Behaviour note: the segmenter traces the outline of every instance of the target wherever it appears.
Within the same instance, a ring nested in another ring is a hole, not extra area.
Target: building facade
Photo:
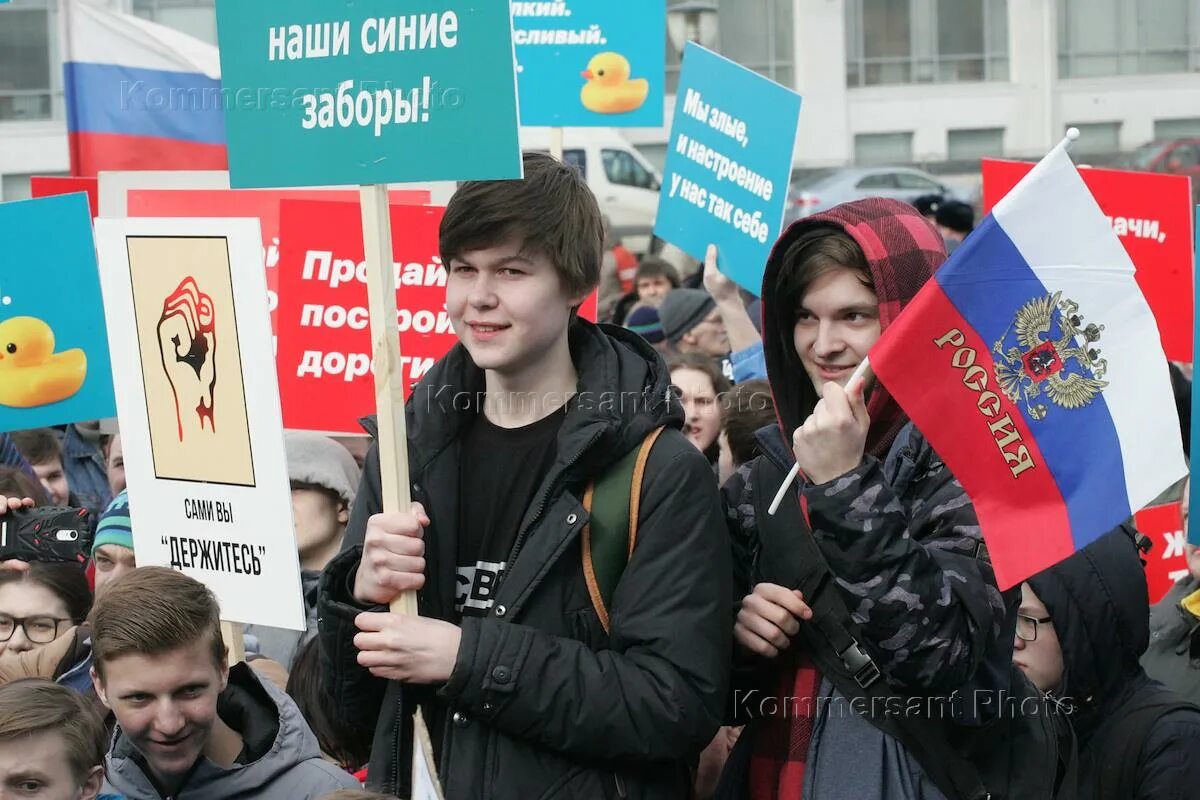
[[[796,166],[813,167],[871,163],[954,162],[966,167],[982,156],[1038,157],[1051,147],[1072,124],[1084,132],[1075,152],[1098,155],[1131,150],[1152,139],[1200,135],[1200,0],[710,0],[717,19],[714,46],[725,55],[799,91],[804,97],[796,151]],[[13,0],[0,11],[0,199],[26,197],[30,174],[63,174],[68,166],[55,0]],[[215,42],[214,0],[97,0]],[[652,156],[665,154],[665,129],[636,129],[628,134]],[[668,89],[678,80],[679,50],[668,43]],[[694,0],[668,0],[668,7],[696,7]],[[667,96],[669,121],[674,98]]]

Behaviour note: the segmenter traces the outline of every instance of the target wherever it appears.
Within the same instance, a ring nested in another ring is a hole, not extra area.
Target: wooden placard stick
[[[372,361],[376,391],[376,405],[378,425],[377,448],[379,453],[383,507],[385,513],[407,513],[411,508],[404,399],[404,387],[396,309],[396,293],[388,192],[386,184],[361,186],[360,192],[373,349]],[[428,775],[432,777],[437,799],[442,797],[429,733],[419,707],[414,714],[414,762],[423,758]],[[419,615],[416,592],[408,591],[393,600],[390,606],[391,613]],[[418,789],[414,781],[414,799]]]

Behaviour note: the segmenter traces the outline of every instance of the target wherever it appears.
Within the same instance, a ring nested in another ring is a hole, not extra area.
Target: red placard
[[[1137,269],[1136,279],[1157,321],[1165,353],[1169,360],[1191,364],[1193,357],[1193,208],[1189,178],[1182,176],[1081,167],[1080,173],[1101,209],[1110,219],[1117,234]],[[984,213],[988,213],[1034,166],[1030,163],[988,159],[982,159]]]
[[[88,196],[89,204],[93,220],[98,214],[98,178],[93,178],[58,176],[34,176],[30,178],[31,196],[37,198],[81,192],[85,192]]]
[[[1176,581],[1184,576],[1188,570],[1182,521],[1181,504],[1177,502],[1147,508],[1135,515],[1135,525],[1140,532],[1151,538],[1154,546],[1146,558],[1146,574],[1151,604],[1158,602]]]
[[[362,433],[358,418],[375,413],[374,384],[371,371],[372,341],[369,321],[361,211],[358,203],[286,200],[281,203],[280,238],[289,243],[279,261],[279,329],[277,361],[284,428],[340,434]],[[393,237],[393,259],[398,268],[397,308],[406,399],[414,383],[457,342],[444,307],[446,273],[438,256],[438,230],[445,208],[391,204],[390,215]]]
[[[195,190],[170,189],[132,189],[127,192],[127,216],[132,217],[257,217],[260,221],[263,244],[263,257],[268,287],[268,304],[272,319],[272,331],[278,335],[277,313],[278,297],[278,265],[286,239],[280,236],[280,201],[292,200],[357,201],[359,194],[353,190]],[[421,205],[430,203],[430,193],[425,190],[390,190],[389,202]]]

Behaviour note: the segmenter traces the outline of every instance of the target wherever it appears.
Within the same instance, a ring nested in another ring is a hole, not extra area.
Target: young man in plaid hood
[[[977,688],[1002,688],[1010,672],[1013,631],[1006,624],[1006,606],[986,558],[975,513],[964,491],[883,386],[849,380],[874,343],[946,258],[940,235],[914,208],[893,200],[869,199],[843,205],[792,225],[776,245],[766,267],[762,294],[764,351],[779,421],[756,435],[763,455],[741,468],[723,488],[736,557],[737,587],[744,597],[735,627],[741,688],[733,698],[739,722],[750,722],[727,766],[718,796],[762,800],[806,800],[833,797],[878,798],[944,798],[932,775],[909,750],[874,724],[882,709],[850,702],[830,678],[838,676],[906,698],[969,695]],[[766,509],[786,472],[797,461],[803,472],[783,501],[799,529],[767,525]],[[844,608],[845,626],[829,625],[833,607]],[[816,564],[828,573],[814,593],[811,577]]]

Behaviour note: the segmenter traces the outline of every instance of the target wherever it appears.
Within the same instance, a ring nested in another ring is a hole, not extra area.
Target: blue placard
[[[87,194],[80,193],[0,204],[0,238],[6,245],[0,268],[0,431],[12,431],[116,416],[111,366]]]
[[[657,127],[663,125],[666,43],[666,6],[664,2],[617,3],[610,0],[559,0],[555,2],[512,2],[513,20],[518,68],[521,120],[524,125],[557,126]]]
[[[231,186],[238,188],[517,178],[522,175],[511,19],[507,4],[432,0],[400,4],[390,0],[218,0],[217,14]]]
[[[1197,423],[1200,419],[1200,393],[1197,392],[1193,378],[1191,397],[1192,398],[1189,461],[1194,464],[1200,444],[1200,428]],[[1196,206],[1194,233],[1194,265],[1200,263],[1200,206]],[[1189,485],[1189,517],[1191,509],[1196,508],[1197,493],[1200,488],[1195,480],[1190,480]],[[1187,536],[1188,544],[1200,545],[1200,526],[1192,527],[1189,521]],[[1200,315],[1196,315],[1193,354],[1200,353]],[[1194,297],[1197,297],[1197,288],[1200,284],[1194,277]],[[1189,471],[1194,473],[1194,467],[1190,467]],[[1195,307],[1200,308],[1200,301]]]
[[[801,98],[796,93],[696,44],[686,45],[654,233],[702,261],[709,243],[717,245],[720,270],[755,295],[759,294],[767,256],[779,233],[788,190]]]

